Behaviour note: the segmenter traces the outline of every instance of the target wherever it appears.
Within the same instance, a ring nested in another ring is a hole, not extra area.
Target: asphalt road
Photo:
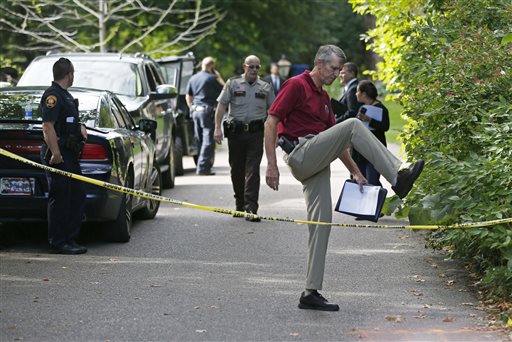
[[[461,263],[445,260],[444,254],[424,248],[423,232],[390,229],[332,228],[323,293],[331,301],[340,304],[340,312],[320,312],[297,309],[298,300],[304,285],[308,234],[306,225],[268,221],[253,224],[240,218],[163,203],[155,220],[135,222],[131,242],[124,244],[106,243],[97,238],[97,229],[86,226],[80,241],[90,249],[86,255],[70,256],[50,254],[46,242],[44,225],[0,226],[0,341],[348,341],[506,341],[506,335],[487,328],[486,313],[479,309],[475,291]],[[192,158],[185,159],[186,175],[178,178],[176,188],[165,192],[165,196],[187,202],[230,209],[234,208],[225,143],[216,156],[216,176],[194,176]],[[262,163],[262,183],[260,197],[262,215],[307,219],[300,184],[292,178],[282,162],[280,168],[282,179],[280,191],[274,192],[264,184],[265,158]],[[332,169],[333,198],[336,199],[347,173],[340,162],[334,162]],[[335,213],[335,222],[356,223],[351,217]],[[392,218],[384,217],[378,223],[397,224]]]

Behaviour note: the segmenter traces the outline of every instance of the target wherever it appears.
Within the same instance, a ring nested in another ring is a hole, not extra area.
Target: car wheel
[[[168,169],[164,172],[163,172],[161,176],[162,178],[162,187],[166,189],[174,188],[175,184],[176,168],[176,163],[174,150],[175,148],[174,139],[171,139],[171,145],[169,151],[169,153],[165,160],[165,164],[168,165]]]
[[[132,205],[133,195],[125,193],[123,193],[118,215],[115,221],[106,225],[105,230],[105,240],[113,242],[128,242],[131,236],[132,214]],[[125,187],[133,188],[133,177],[130,172],[126,178]]]
[[[174,148],[175,153],[176,171],[176,175],[180,175],[180,176],[184,174],[183,161],[183,142],[181,138],[182,137],[177,137],[175,143],[175,150]]]
[[[145,190],[150,192],[151,194],[161,196],[161,175],[159,167],[157,164],[156,159],[152,168],[150,178],[148,184],[150,184],[150,188]],[[158,200],[146,199],[146,204],[144,208],[137,212],[137,218],[146,219],[153,219],[156,215],[159,209],[160,203]]]

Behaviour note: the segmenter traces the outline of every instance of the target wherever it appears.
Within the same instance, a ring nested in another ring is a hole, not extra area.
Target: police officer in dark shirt
[[[201,65],[202,71],[192,76],[187,85],[186,100],[189,107],[194,124],[194,135],[196,144],[199,150],[196,173],[199,175],[212,175],[216,174],[212,170],[215,149],[214,132],[214,112],[216,100],[222,89],[224,82],[221,76],[215,69],[215,60],[211,57],[205,57],[202,61]]]
[[[225,112],[229,109],[224,126],[224,135],[228,138],[229,162],[231,169],[231,176],[236,204],[236,210],[257,214],[260,183],[260,165],[263,153],[263,140],[264,122],[267,116],[267,111],[270,107],[275,97],[271,84],[260,79],[258,75],[261,65],[258,57],[251,55],[246,58],[243,65],[244,74],[240,76],[229,79],[226,83],[218,99],[218,104],[215,116],[215,132],[214,136],[217,143],[221,143],[223,136],[221,127]],[[259,217],[247,216],[246,220],[256,222],[260,221]]]
[[[42,126],[45,144],[42,149],[41,154],[44,164],[65,171],[81,175],[79,160],[81,149],[87,138],[87,129],[79,122],[78,103],[67,90],[73,84],[74,76],[74,68],[71,62],[65,58],[60,58],[53,66],[53,72],[54,80],[51,85],[42,96],[41,103],[43,122]],[[87,252],[86,248],[77,244],[75,240],[79,234],[85,207],[85,193],[83,183],[60,174],[47,172],[49,187],[48,216],[48,237],[50,246],[54,252],[65,254],[81,254]]]

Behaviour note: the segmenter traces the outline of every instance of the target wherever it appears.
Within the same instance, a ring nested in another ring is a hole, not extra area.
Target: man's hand
[[[222,129],[218,127],[216,127],[214,131],[214,139],[217,144],[221,144],[223,139],[223,136]]]
[[[64,162],[63,157],[60,153],[60,152],[56,154],[52,154],[51,159],[50,157],[49,164],[51,165],[55,165],[60,164]]]
[[[362,194],[364,190],[363,185],[368,184],[368,182],[364,176],[359,172],[352,174],[353,178],[360,187],[360,191]]]
[[[268,186],[272,189],[276,191],[278,191],[279,185],[279,178],[280,176],[279,171],[277,165],[270,165],[270,163],[267,167],[266,174],[266,182]]]
[[[87,135],[87,130],[85,124],[81,124],[81,134],[84,139],[84,141],[87,141],[88,133]]]

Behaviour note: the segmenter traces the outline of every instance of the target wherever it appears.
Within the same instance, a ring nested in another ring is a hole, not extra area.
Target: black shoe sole
[[[301,303],[299,303],[298,306],[301,309],[311,310],[326,311],[339,311],[339,306],[329,305],[331,306],[313,306]]]
[[[52,253],[55,254],[72,255],[76,255],[83,254],[87,252],[87,250],[82,250],[72,251],[68,250],[52,249]]]
[[[410,183],[406,188],[406,189],[407,190],[400,194],[397,193],[398,197],[401,199],[405,198],[412,189],[413,186],[415,182],[420,175],[424,167],[424,162],[423,160],[419,160],[413,167]],[[391,188],[396,192],[394,187]]]

